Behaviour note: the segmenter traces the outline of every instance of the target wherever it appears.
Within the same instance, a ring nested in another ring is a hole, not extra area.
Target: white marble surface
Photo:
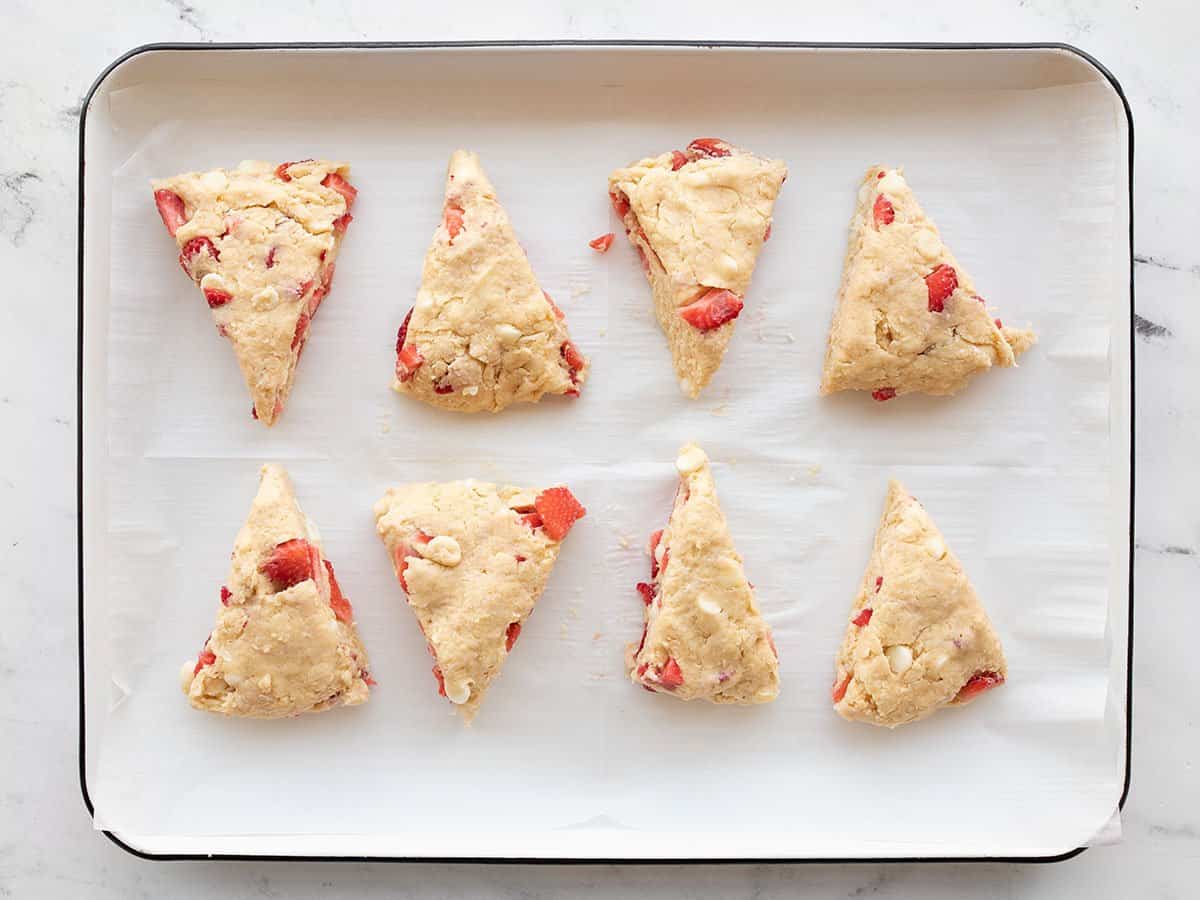
[[[851,0],[819,5],[710,2],[456,3],[409,9],[398,3],[141,0],[56,6],[36,0],[5,0],[0,45],[0,267],[7,279],[0,310],[0,510],[0,589],[8,616],[0,635],[0,897],[169,897],[464,896],[539,897],[560,895],[678,897],[866,896],[1189,897],[1200,874],[1200,774],[1193,765],[1200,743],[1193,689],[1200,669],[1190,636],[1200,625],[1200,477],[1192,460],[1200,435],[1200,248],[1196,240],[1200,154],[1200,59],[1193,50],[1200,14],[1186,1],[1016,0],[1012,2],[895,4],[894,0]],[[1123,841],[1058,865],[587,867],[150,863],[131,858],[92,830],[78,791],[75,644],[75,269],[77,124],[81,98],[105,64],[132,46],[151,41],[496,39],[513,37],[971,41],[1066,41],[1092,52],[1120,78],[1132,104],[1136,128],[1138,447],[1137,643],[1133,788],[1124,813]]]

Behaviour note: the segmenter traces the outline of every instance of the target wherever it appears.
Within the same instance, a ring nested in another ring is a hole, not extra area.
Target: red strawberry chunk
[[[945,264],[941,264],[925,277],[928,293],[928,307],[931,312],[944,312],[944,301],[951,296],[958,285],[957,274],[955,269]]]
[[[728,144],[721,139],[713,138],[697,138],[688,145],[687,150],[696,158],[716,158],[730,156],[732,152]]]
[[[879,592],[882,586],[883,582],[883,576],[878,576],[875,581],[875,593]]]
[[[576,373],[581,370],[586,364],[586,360],[570,340],[563,342],[560,348],[560,352],[570,371],[570,374],[573,384],[576,380]]]
[[[1004,677],[996,672],[987,671],[974,674],[964,685],[955,697],[953,702],[962,702],[968,700],[981,693],[1004,683]]]
[[[398,355],[396,367],[396,378],[402,382],[410,380],[425,359],[413,345],[402,349]]]
[[[859,627],[863,627],[870,623],[873,611],[872,608],[868,607],[862,610],[852,621],[853,624]]]
[[[277,249],[276,247],[271,247],[266,256],[265,263],[266,268],[272,268],[275,264],[275,260]]]
[[[589,243],[589,247],[603,254],[609,250],[615,238],[614,233],[610,232],[593,239]]]
[[[708,331],[737,318],[744,306],[743,300],[730,290],[711,288],[691,303],[679,309],[679,315],[694,327],[702,331]]]
[[[677,150],[672,150],[672,161],[671,165],[672,171],[676,171],[681,168],[689,162],[687,155],[681,151]]]
[[[882,193],[876,197],[873,208],[873,214],[874,224],[877,229],[885,225],[891,224],[895,218],[895,212],[892,203]]]
[[[651,560],[651,578],[657,577],[660,568],[656,553],[657,548],[663,536],[663,530],[659,529],[650,536],[648,543],[648,549]]]
[[[405,577],[405,573],[409,565],[408,558],[413,557],[421,558],[409,543],[402,542],[397,545],[395,552],[395,561],[398,580],[407,594],[409,589]],[[427,544],[433,538],[422,531],[418,530],[412,541],[418,545]]]
[[[312,162],[315,160],[311,159],[307,159],[282,163],[275,169],[275,175],[283,181],[288,182],[292,180],[288,171],[289,167],[301,162]]]
[[[434,391],[436,394],[443,395],[454,392],[454,386],[451,384],[443,382],[439,382],[434,385]]]
[[[301,312],[297,320],[294,336],[291,345],[291,349],[295,350],[306,338],[309,326],[311,320],[308,314]]]
[[[344,234],[350,222],[353,222],[353,216],[348,212],[334,220],[333,225],[335,233]]]
[[[453,244],[453,239],[459,234],[463,227],[464,217],[464,209],[456,205],[447,204],[444,211],[443,223],[449,235],[449,243]]]
[[[997,329],[1002,329],[1003,327],[1002,321],[998,318],[994,320],[994,324],[996,325]]]
[[[873,391],[871,395],[876,401],[883,402],[895,398],[897,395],[896,389],[889,387],[885,387]]]
[[[216,656],[212,651],[205,649],[199,654],[197,663],[193,671],[194,676],[203,668],[216,662]]]
[[[833,703],[839,703],[844,697],[852,677],[852,674],[848,674],[839,682],[835,682],[831,694]]]
[[[333,567],[328,560],[323,560],[328,575],[330,587],[330,605],[337,619],[347,624],[353,624],[353,610],[351,604],[342,592],[336,579]]]
[[[542,519],[545,531],[552,540],[561,541],[569,531],[575,522],[586,514],[586,510],[566,487],[555,487],[544,490],[535,500],[535,509]]]
[[[192,270],[192,261],[198,254],[207,252],[214,261],[219,260],[219,252],[209,237],[194,237],[186,243],[182,249],[179,258],[180,265],[189,277],[194,277]]]
[[[315,548],[305,539],[292,539],[277,544],[266,559],[261,562],[258,569],[271,580],[277,590],[283,590],[314,577],[314,564],[318,557]]]
[[[877,179],[883,179],[886,175],[886,171],[884,170],[880,170],[877,174]]]
[[[556,318],[562,321],[565,317],[565,314],[557,305],[551,296],[543,288],[543,294],[546,300],[552,309]]]
[[[628,197],[622,191],[611,191],[610,197],[613,207],[617,215],[623,219],[630,209]]]
[[[222,306],[229,302],[233,299],[233,295],[221,289],[209,288],[203,290],[204,296],[210,308],[217,308]]]
[[[506,652],[510,652],[521,632],[521,624],[518,622],[513,622],[506,628]]]
[[[398,355],[403,348],[406,340],[407,332],[411,318],[414,310],[410,308],[398,332],[396,346],[396,351]]]
[[[768,224],[765,230],[763,239],[764,243],[770,240],[772,232],[772,223],[768,223]]]
[[[226,586],[222,585],[220,589],[220,598],[222,605],[228,606],[232,595],[231,591]]]
[[[438,684],[438,691],[439,695],[444,697],[447,696],[445,690],[444,678],[439,666],[435,665],[432,669],[432,672],[436,679]]]
[[[159,189],[154,192],[155,201],[162,220],[169,234],[173,237],[180,226],[188,221],[185,211],[184,203],[181,197],[172,191],[164,189]]]
[[[377,682],[370,674],[367,670],[362,670],[361,676],[366,684],[371,687],[377,686]]]
[[[684,683],[684,679],[680,667],[674,658],[668,657],[660,673],[659,679],[662,684],[669,689],[673,690]]]
[[[653,585],[643,582],[636,584],[636,588],[642,597],[645,606],[651,605],[655,596],[655,589]]]
[[[531,512],[521,516],[521,521],[525,524],[532,530],[543,526],[544,523],[540,514],[536,512]]]
[[[346,179],[336,172],[330,172],[321,182],[322,185],[336,191],[344,197],[346,203],[347,209],[353,204],[358,192]]]

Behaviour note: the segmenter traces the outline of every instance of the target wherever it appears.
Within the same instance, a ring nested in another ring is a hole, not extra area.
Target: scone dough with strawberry
[[[427,253],[416,303],[402,323],[397,338],[394,389],[437,407],[458,412],[500,411],[517,402],[538,402],[545,393],[578,396],[588,372],[588,362],[571,340],[561,311],[540,285],[509,220],[475,154],[459,149],[449,159],[442,219]]]
[[[844,718],[890,727],[918,720],[947,705],[961,705],[1005,681],[1008,672],[1001,644],[981,603],[960,564],[926,510],[894,479],[890,486],[871,557],[849,616],[845,637],[837,658],[832,697],[835,709]]]
[[[235,169],[188,173],[152,182],[156,204],[165,226],[179,247],[182,270],[199,286],[211,310],[219,334],[231,341],[251,397],[254,417],[270,427],[283,412],[314,314],[329,291],[341,242],[352,216],[349,211],[358,191],[346,181],[348,165],[319,159],[279,164],[246,160]]]
[[[374,507],[378,531],[435,663],[432,669],[441,695],[450,699],[468,724],[478,711],[488,687],[498,675],[543,590],[557,558],[563,538],[585,510],[566,487],[550,487],[539,492],[471,480],[442,483],[417,483],[391,488]]]
[[[276,718],[366,702],[371,684],[367,656],[355,628],[352,607],[341,591],[332,566],[325,557],[316,528],[300,509],[285,469],[269,464],[262,467],[260,485],[247,519],[236,540],[228,583],[220,588],[221,603],[214,628],[197,659],[186,663],[181,671],[183,691],[195,708],[241,717]]]
[[[765,159],[717,138],[698,138],[683,151],[677,150],[641,160],[611,173],[608,192],[640,259],[652,289],[656,316],[668,342],[682,390],[695,399],[718,370],[742,308],[762,246],[770,235],[773,207],[788,170],[782,161]]]
[[[717,498],[707,454],[695,444],[686,444],[675,459],[680,481],[668,526],[650,537],[651,582],[637,584],[644,606],[644,626],[641,641],[626,648],[626,670],[632,681],[652,691],[666,693],[683,700],[702,699],[717,703],[757,704],[775,700],[779,690],[778,661],[770,627],[761,616]]]
[[[935,224],[924,214],[900,169],[873,167],[867,171],[859,190],[836,310],[829,335],[821,387],[823,395],[846,389],[868,391],[880,402],[910,392],[949,396],[964,387],[972,376],[993,366],[1008,367],[1037,340],[1032,331],[1004,326],[977,293],[972,280],[943,243]]]

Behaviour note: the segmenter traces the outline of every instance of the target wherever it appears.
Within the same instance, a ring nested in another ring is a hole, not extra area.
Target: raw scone
[[[571,340],[561,311],[540,285],[500,203],[475,154],[460,149],[452,155],[448,166],[442,222],[427,253],[416,303],[405,318],[397,336],[394,390],[441,408],[460,412],[499,411],[517,402],[537,402],[546,393],[577,396],[588,372],[588,362]]]
[[[277,165],[247,160],[231,171],[194,172],[152,182],[155,200],[164,224],[180,249],[179,264],[201,289],[216,323],[218,333],[231,341],[252,399],[254,416],[269,427],[280,416],[286,403],[314,314],[330,288],[340,243],[352,218],[349,210],[358,191],[345,180],[350,168],[344,163],[308,160]]]
[[[644,603],[645,624],[640,642],[626,647],[626,669],[632,681],[654,692],[665,692],[683,700],[704,699],[716,703],[752,704],[773,701],[779,692],[778,661],[771,631],[759,611],[717,499],[714,482],[706,453],[694,443],[682,447],[675,462],[681,480],[667,527],[650,537],[651,582],[636,585]]]
[[[972,280],[942,242],[935,224],[924,215],[900,170],[873,166],[864,176],[849,233],[849,242],[837,306],[831,326],[821,385],[823,395],[846,389],[869,391],[880,402],[911,391],[941,396],[957,393],[972,376],[995,365],[1008,367],[1037,340],[1031,331],[1002,326],[976,292]]]
[[[276,718],[366,702],[373,681],[368,673],[368,658],[355,629],[351,605],[341,592],[331,564],[324,558],[319,534],[298,505],[287,472],[277,464],[262,467],[260,485],[248,517],[236,540],[229,582],[221,588],[216,625],[195,662],[186,662],[181,672],[183,689],[193,707],[229,715],[260,718]]]
[[[734,330],[734,321],[742,309],[759,253],[770,235],[773,206],[788,170],[782,161],[764,159],[719,139],[699,137],[686,149],[640,160],[609,175],[609,190],[612,203],[637,251],[653,291],[656,316],[668,342],[682,390],[695,399],[719,367]]]
[[[435,663],[432,670],[441,693],[458,708],[468,723],[477,713],[487,689],[500,670],[542,592],[559,553],[561,540],[585,511],[566,487],[553,487],[537,492],[471,480],[442,483],[409,484],[389,489],[374,508],[379,533]]]
[[[943,706],[968,702],[986,690],[1005,682],[1007,668],[1000,641],[961,566],[925,509],[896,481],[892,481],[868,566],[849,617],[845,639],[838,654],[832,697],[836,711],[845,718],[893,727],[923,718]]]

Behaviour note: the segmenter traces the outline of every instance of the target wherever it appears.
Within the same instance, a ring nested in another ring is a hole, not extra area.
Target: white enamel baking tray
[[[84,795],[98,829],[147,858],[255,857],[581,860],[1060,859],[1111,833],[1128,781],[1132,586],[1131,121],[1118,85],[1097,62],[1070,47],[584,44],[149,46],[118,59],[98,80],[83,110],[80,175],[80,763]],[[311,156],[349,160],[360,194],[331,299],[323,308],[286,415],[272,432],[251,421],[239,374],[159,225],[146,181],[182,170]],[[458,145],[479,151],[544,284],[559,301],[595,370],[582,399],[465,420],[407,402],[389,390],[394,334],[416,291],[422,257],[438,217],[444,162]],[[568,540],[549,587],[474,727],[464,729],[435,694],[424,649],[374,534],[370,505],[392,482],[472,476],[533,485],[567,481],[590,510]],[[281,722],[228,722],[187,708],[176,672],[209,631],[230,547],[264,460],[285,462],[352,599],[380,686],[366,706]],[[858,177],[875,162],[901,165],[950,246],[1003,317],[1036,327],[1041,341],[1016,370],[987,373],[955,399],[905,398],[882,406],[861,395],[820,398],[815,391]],[[623,240],[601,258],[585,242],[618,226],[608,210],[604,178],[613,167],[703,135],[717,135],[787,161],[791,169],[748,303],[721,372],[698,403],[678,393],[637,262]],[[987,604],[1010,656],[1010,683],[979,702],[892,733],[843,722],[829,708],[830,669],[890,475],[902,478],[933,513]],[[712,454],[726,513],[780,647],[782,697],[766,708],[726,709],[650,696],[622,680],[621,646],[639,632],[643,540],[669,510],[674,449],[694,438]]]

